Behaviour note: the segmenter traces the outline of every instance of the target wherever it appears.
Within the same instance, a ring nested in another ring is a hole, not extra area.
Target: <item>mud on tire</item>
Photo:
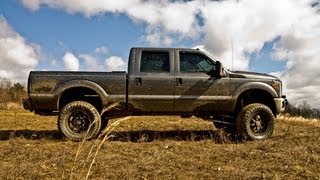
[[[58,127],[60,131],[68,138],[74,141],[79,141],[84,139],[89,140],[97,137],[100,131],[101,127],[101,120],[100,115],[96,108],[88,102],[80,101],[75,101],[70,103],[63,107],[58,118]]]
[[[236,129],[237,133],[242,139],[257,140],[264,140],[271,136],[273,132],[274,128],[274,116],[270,108],[263,104],[257,103],[253,103],[255,104],[250,104],[244,107],[240,112],[237,117],[236,122]]]

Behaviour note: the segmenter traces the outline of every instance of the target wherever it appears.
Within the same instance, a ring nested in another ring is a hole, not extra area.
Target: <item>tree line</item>
[[[300,116],[309,119],[320,119],[320,109],[313,108],[305,101],[302,102],[302,103],[296,106],[293,105],[289,103],[284,112],[284,114],[288,114],[295,117]]]
[[[6,109],[8,103],[13,103],[22,104],[22,99],[26,98],[27,97],[27,93],[25,87],[20,83],[11,83],[13,82],[5,78],[0,78],[0,109]]]

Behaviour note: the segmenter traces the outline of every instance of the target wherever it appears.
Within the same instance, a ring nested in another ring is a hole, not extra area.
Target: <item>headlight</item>
[[[281,95],[281,81],[279,80],[273,80],[271,84],[271,85],[275,90],[278,94],[280,97]]]

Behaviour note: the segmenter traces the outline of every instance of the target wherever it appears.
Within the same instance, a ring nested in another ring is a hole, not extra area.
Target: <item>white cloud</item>
[[[196,41],[217,59],[223,62],[226,67],[231,68],[232,64],[231,59],[232,55],[231,40],[233,43],[234,67],[238,70],[248,70],[251,53],[259,52],[265,43],[280,37],[280,40],[274,48],[274,58],[280,60],[287,62],[287,67],[283,72],[279,72],[285,84],[285,92],[291,101],[298,102],[303,99],[307,101],[314,106],[320,107],[319,92],[315,89],[320,89],[319,74],[320,64],[318,60],[320,36],[320,24],[319,5],[314,8],[310,7],[314,0],[301,0],[297,1],[289,0],[270,0],[266,1],[248,0],[239,0],[211,1],[207,0],[197,1],[187,1],[157,0],[152,1],[138,0],[122,1],[84,0],[80,1],[76,0],[34,0],[30,1],[22,0],[22,3],[31,10],[35,10],[44,5],[53,8],[62,9],[70,13],[81,13],[87,16],[91,16],[100,15],[106,13],[122,13],[127,15],[136,22],[143,22],[146,26],[145,34],[141,37],[151,45],[163,46],[169,46],[183,40],[190,39]]]
[[[22,4],[26,7],[32,10],[38,10],[41,5],[46,5],[52,8],[58,8],[63,9],[70,13],[75,13],[79,12],[84,14],[87,16],[102,14],[106,12],[119,13],[123,12],[131,7],[135,7],[136,5],[141,3],[141,1],[139,0],[122,1],[104,0],[80,0],[82,1],[76,0],[21,0]]]
[[[21,1],[23,4],[24,5],[28,8],[32,10],[38,10],[40,6],[40,0],[21,0]]]
[[[246,0],[237,2],[235,1],[225,1],[208,3],[206,7],[204,7],[203,12],[206,22],[204,29],[205,31],[205,47],[228,67],[231,67],[231,48],[231,43],[233,40],[235,69],[246,70],[249,66],[249,59],[248,54],[255,52],[259,52],[263,46],[265,42],[271,41],[286,32],[298,19],[303,17],[306,11],[309,7],[308,1],[272,0],[266,1]]]
[[[45,5],[54,8],[62,9],[72,14],[75,13],[81,13],[89,17],[89,16],[100,15],[106,13],[122,13],[126,14],[135,21],[140,22],[146,22],[147,28],[146,40],[150,39],[149,36],[159,37],[160,41],[156,42],[152,41],[147,41],[153,44],[162,44],[162,39],[166,43],[163,45],[170,45],[172,42],[168,36],[186,38],[194,38],[199,36],[199,28],[196,23],[196,19],[195,15],[200,11],[197,7],[201,5],[201,1],[191,1],[187,2],[181,1],[159,0],[150,1],[140,0],[121,1],[103,0],[81,0],[83,1],[75,0],[33,0],[29,1],[25,0],[21,0],[22,4],[26,7],[32,10],[36,10]]]
[[[100,46],[102,47],[98,47],[93,51],[98,54],[103,54],[104,55],[108,54],[109,50],[108,47],[104,46]]]
[[[107,71],[126,71],[127,69],[127,63],[120,57],[116,56],[112,56],[110,57],[106,59],[105,58],[105,63]]]
[[[38,63],[38,54],[41,48],[40,46],[26,42],[26,41],[21,35],[14,31],[6,21],[6,19],[2,16],[0,16],[0,65],[1,63],[0,70],[0,76],[14,81],[26,82],[28,75],[29,71],[36,67]]]
[[[70,71],[79,71],[80,66],[79,59],[72,53],[69,52],[65,53],[65,54],[62,59],[64,63],[64,66],[65,70]]]
[[[107,58],[105,58],[103,62],[102,60],[102,56],[100,55],[106,55],[103,53],[107,53],[105,47],[98,47],[92,53],[88,54],[81,54],[79,55],[68,52],[64,55],[63,59],[66,71],[67,70],[71,70],[78,71],[79,69],[89,71],[104,71],[102,72],[109,71],[126,71],[127,69],[127,62],[122,59],[121,57],[115,56],[111,56]],[[96,51],[98,50],[99,52]]]
[[[319,102],[320,94],[319,90],[320,88],[320,79],[319,81],[320,73],[319,68],[320,70],[319,56],[320,48],[319,44],[320,40],[320,14],[316,19],[310,12],[309,16],[306,14],[308,18],[302,19],[303,23],[298,23],[291,29],[283,34],[280,41],[275,45],[274,50],[275,50],[274,55],[277,58],[287,60],[287,68],[280,76],[285,83],[285,90],[295,103],[303,101],[307,101],[311,105],[315,107],[320,107],[320,100]]]
[[[90,71],[94,71],[99,70],[101,69],[99,65],[98,60],[97,58],[89,54],[80,54],[79,57],[83,59],[85,63],[84,65],[86,70]]]

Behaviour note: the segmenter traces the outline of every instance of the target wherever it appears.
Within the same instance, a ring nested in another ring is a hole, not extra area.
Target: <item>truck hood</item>
[[[269,80],[276,79],[280,79],[275,76],[270,75],[268,74],[252,72],[242,71],[232,71],[230,72],[229,73],[230,77],[233,78],[242,78],[259,79],[271,79]]]

